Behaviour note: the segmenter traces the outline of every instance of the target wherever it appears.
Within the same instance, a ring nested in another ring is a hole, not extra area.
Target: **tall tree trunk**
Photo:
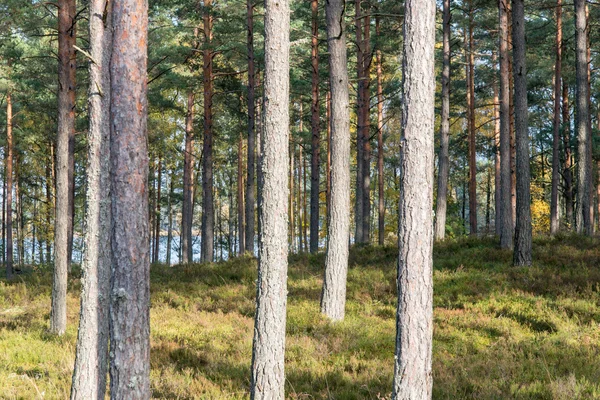
[[[289,149],[290,153],[289,162],[289,186],[290,190],[289,195],[289,221],[290,219],[289,227],[290,247],[292,252],[295,252],[296,241],[295,240],[295,214],[296,216],[294,191],[295,185],[295,177],[294,173],[295,169],[294,164],[295,156],[293,140],[290,140]]]
[[[476,153],[476,132],[475,119],[474,64],[474,37],[473,32],[474,28],[473,15],[473,7],[472,0],[469,0],[469,7],[468,45],[467,66],[467,106],[469,110],[467,114],[468,115],[469,151],[469,211],[470,235],[476,235],[478,227],[477,220],[477,176]]]
[[[243,158],[243,139],[240,134],[238,145],[238,159],[237,182],[237,198],[238,230],[238,254],[241,255],[246,251],[245,240],[245,215],[244,183]]]
[[[289,47],[290,13],[288,0],[265,0],[265,71],[264,94],[264,129],[261,141],[261,163],[264,176],[261,192],[261,209],[260,214],[261,224],[257,298],[253,346],[251,385],[251,399],[283,399],[285,382],[284,365],[288,255],[287,236],[288,157],[289,135]]]
[[[20,179],[19,167],[20,165],[18,152],[14,152],[14,148],[13,151],[14,175],[15,200],[16,222],[16,230],[17,244],[16,248],[17,260],[17,264],[21,270],[23,262],[23,223],[22,200],[22,194],[19,187]]]
[[[149,316],[150,295],[149,286],[149,249],[148,196],[147,102],[147,38],[148,4],[146,0],[121,0],[113,4],[113,45],[110,63],[111,83],[111,109],[110,113],[111,129],[110,144],[111,148],[112,232],[112,266],[110,308],[110,391],[112,399],[149,399],[151,394],[149,376],[150,369]]]
[[[202,223],[201,258],[202,262],[209,262],[213,261],[214,245],[214,215],[213,192],[213,124],[212,105],[214,88],[213,87],[213,63],[212,40],[213,36],[212,29],[213,24],[212,9],[212,0],[204,0],[204,12],[203,21],[204,41],[205,47],[203,51],[203,76],[204,98],[204,132],[202,166],[202,196],[203,206]]]
[[[531,199],[530,192],[530,173],[528,123],[527,92],[525,34],[525,23],[524,0],[514,0],[512,9],[513,21],[512,30],[514,67],[513,71],[515,92],[514,96],[515,106],[515,131],[516,153],[516,167],[518,171],[516,184],[517,206],[513,263],[518,266],[530,266],[532,261],[532,228],[530,203]]]
[[[377,59],[377,123],[378,145],[378,157],[377,161],[378,171],[378,243],[380,246],[384,246],[385,226],[385,216],[384,193],[384,170],[383,137],[383,100],[382,73],[382,54],[380,49],[377,49],[376,57]],[[376,18],[376,32],[378,39],[380,36],[380,24],[379,15]]]
[[[194,162],[194,133],[193,128],[195,95],[191,89],[187,97],[187,106],[185,136],[184,164],[183,179],[183,190],[181,238],[182,256],[181,261],[183,264],[193,262],[192,236],[193,214]]]
[[[560,125],[561,121],[560,117],[561,97],[562,55],[562,0],[557,0],[556,15],[557,32],[556,33],[556,54],[554,76],[554,104],[553,127],[553,141],[552,164],[552,177],[550,219],[550,232],[552,236],[558,233],[560,227],[558,209],[558,191],[560,175]]]
[[[162,159],[160,155],[159,156],[157,170],[156,202],[154,226],[155,232],[154,236],[154,240],[153,263],[158,263],[160,258],[159,255],[160,246],[161,226],[161,198],[162,176]]]
[[[500,237],[501,231],[502,209],[501,180],[501,163],[500,140],[500,114],[499,93],[498,80],[494,79],[493,85],[494,101],[494,139],[495,171],[494,182],[495,220],[494,218],[495,235]],[[494,67],[497,65],[497,54],[494,50],[492,53],[492,60]]]
[[[319,93],[319,77],[318,54],[318,0],[311,0],[312,22],[311,54],[312,72],[311,124],[312,137],[311,146],[311,187],[310,210],[310,252],[315,254],[318,250],[319,244],[320,178],[320,116]]]
[[[255,176],[256,166],[255,168],[256,146],[255,119],[256,115],[255,104],[255,89],[256,85],[255,78],[255,66],[253,36],[253,22],[254,0],[247,0],[247,40],[248,62],[248,95],[247,93],[248,110],[247,172],[245,214],[246,221],[245,228],[245,247],[246,251],[254,254],[255,250],[254,246],[255,226],[255,195],[256,191]]]
[[[326,208],[327,226],[329,225],[329,221],[331,209],[331,93],[329,88],[326,95],[326,115],[327,148],[326,171]]]
[[[154,223],[156,215],[155,213],[156,201],[156,163],[153,159],[149,165],[149,218],[150,233],[149,234],[150,259],[152,263],[154,259]]]
[[[298,150],[298,165],[297,172],[298,192],[297,201],[298,229],[298,252],[304,252],[303,231],[304,218],[303,214],[304,210],[303,203],[304,205],[303,196],[302,186],[303,166],[303,148],[301,143]],[[302,131],[302,118],[300,121],[300,131]]]
[[[7,170],[8,164],[7,160],[8,156],[8,126],[12,119],[12,115],[10,119],[7,114],[7,147],[4,154],[3,176],[2,183],[3,187],[2,206],[2,263],[6,268],[7,256],[7,239],[6,235],[7,213],[7,204],[6,200],[7,194]],[[7,96],[7,107],[8,105],[8,100],[10,100],[11,107],[11,116],[12,114],[12,99]],[[12,143],[12,124],[10,128],[11,138]],[[6,272],[7,278],[9,277],[8,271]],[[10,271],[12,274],[12,265]]]
[[[573,159],[571,146],[570,125],[569,96],[568,98],[568,86],[566,79],[562,78],[562,119],[564,162],[563,172],[565,189],[564,188],[565,204],[565,214],[567,229],[571,229],[574,223],[573,185],[573,175],[572,171]],[[562,52],[564,54],[566,46],[564,40]]]
[[[303,203],[302,205],[303,209],[302,214],[303,218],[302,225],[303,240],[304,246],[304,251],[309,251],[309,242],[307,233],[307,229],[309,224],[308,218],[307,193],[307,169],[308,169],[306,157],[302,159],[303,165],[303,175],[302,179],[303,185]]]
[[[8,91],[6,99],[7,136],[6,163],[5,171],[6,179],[6,187],[5,191],[6,201],[6,217],[5,221],[6,229],[6,275],[7,279],[12,279],[13,269],[13,249],[12,226],[12,202],[13,180],[13,152],[12,115],[12,95]]]
[[[72,228],[72,214],[70,206],[72,174],[71,166],[70,143],[74,134],[75,110],[75,48],[75,0],[58,0],[58,44],[59,48],[58,53],[59,60],[58,67],[59,87],[58,94],[58,130],[56,142],[57,149],[56,168],[56,204],[55,227],[55,256],[50,323],[50,332],[59,335],[63,335],[66,329],[67,317],[66,303],[67,283],[67,274],[70,262],[69,255],[69,239]]]
[[[450,0],[444,0],[443,5],[443,43],[442,94],[441,124],[440,137],[440,145],[437,190],[437,196],[434,232],[435,240],[443,240],[445,237],[445,231],[447,212],[447,200],[449,169],[449,136],[450,126],[449,121],[450,99],[450,72],[451,52],[450,47],[451,31],[450,20],[451,22]]]
[[[172,171],[169,178],[169,192],[167,201],[168,217],[168,229],[167,233],[166,256],[166,263],[169,267],[171,264],[172,241],[173,239],[173,215],[172,204],[174,193],[174,188],[173,181],[174,175]]]
[[[357,107],[356,116],[357,120],[356,137],[356,144],[357,148],[356,153],[356,182],[355,205],[355,243],[364,243],[364,169],[363,165],[364,159],[364,133],[364,114],[363,109],[365,104],[363,100],[365,80],[364,77],[364,68],[363,63],[365,59],[363,49],[363,45],[362,6],[361,8],[362,0],[355,0],[355,31],[357,48],[357,52],[356,56],[357,60]]]
[[[430,400],[432,393],[432,364],[433,305],[432,258],[433,230],[432,210],[433,202],[434,116],[435,79],[434,74],[435,20],[436,3],[432,0],[407,0],[405,4],[403,55],[403,109],[400,188],[399,217],[398,305],[396,323],[397,330],[392,399]]]
[[[82,267],[82,283],[80,317],[74,370],[72,378],[71,400],[103,400],[105,396],[107,377],[109,333],[109,298],[111,270],[111,247],[110,138],[110,102],[111,98],[109,69],[112,35],[110,11],[111,5],[107,0],[91,0],[89,6],[90,55],[96,62],[89,62],[90,84],[88,90],[88,104],[89,116],[87,173],[85,249]],[[106,9],[107,15],[106,21],[102,17]]]
[[[330,319],[335,321],[343,319],[345,314],[346,290],[346,282],[348,267],[350,224],[350,126],[348,80],[345,26],[343,17],[346,3],[342,0],[328,0],[326,4],[326,13],[329,62],[329,79],[331,95],[331,118],[328,122],[331,129],[331,186],[329,210],[328,237],[323,286],[321,300],[321,312]]]
[[[46,170],[45,192],[46,198],[46,219],[45,224],[46,232],[46,263],[51,264],[52,248],[51,250],[52,236],[51,232],[52,226],[52,212],[54,209],[52,191],[53,186],[52,181],[52,170],[53,158],[54,157],[50,156],[50,162],[47,163]]]
[[[501,207],[500,234],[500,243],[501,247],[507,249],[513,247],[513,219],[512,196],[511,157],[511,134],[510,95],[509,52],[508,44],[509,40],[508,15],[509,11],[508,0],[499,0],[499,45],[500,67],[500,97],[499,101],[500,115],[500,149],[501,199],[499,203]]]
[[[362,87],[363,91],[362,100],[364,104],[362,108],[363,116],[363,132],[362,130],[363,140],[362,142],[364,147],[363,152],[363,197],[364,195],[363,205],[364,209],[363,214],[363,239],[364,243],[370,243],[371,217],[370,175],[371,171],[370,165],[371,161],[370,126],[370,70],[372,58],[372,53],[370,47],[370,27],[371,13],[369,0],[365,0],[367,4],[368,9],[364,17],[363,30],[364,28],[363,41],[363,73],[364,83]]]

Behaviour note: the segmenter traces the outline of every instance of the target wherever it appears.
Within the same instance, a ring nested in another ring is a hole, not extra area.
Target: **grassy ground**
[[[563,237],[556,240],[536,239],[534,246],[535,265],[531,268],[510,267],[511,252],[499,250],[491,240],[464,239],[435,247],[435,270],[434,399],[600,399],[600,242],[578,237]],[[319,315],[319,299],[324,256],[294,256],[290,259],[286,362],[286,393],[290,399],[366,399],[389,398],[392,377],[395,327],[395,261],[397,253],[393,248],[368,247],[352,250],[348,286],[347,320],[338,324],[330,324]],[[223,263],[172,268],[152,266],[152,386],[155,399],[227,399],[248,398],[255,288],[255,261],[248,258]],[[0,399],[68,399],[77,327],[79,281],[73,278],[69,293],[69,332],[61,339],[47,334],[51,273],[42,269],[19,276],[13,283],[0,282]]]

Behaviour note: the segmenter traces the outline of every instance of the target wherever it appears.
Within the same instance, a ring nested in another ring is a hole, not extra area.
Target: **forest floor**
[[[600,399],[600,242],[587,238],[567,236],[556,239],[539,238],[534,241],[534,267],[518,268],[510,266],[511,252],[500,250],[491,239],[463,239],[436,246],[434,253],[435,328],[433,357],[434,399]],[[397,250],[393,248],[367,247],[352,249],[348,282],[347,318],[342,323],[330,324],[319,315],[319,304],[324,256],[296,255],[290,258],[286,361],[286,393],[290,399],[368,399],[389,398],[393,371],[396,295],[395,283]],[[157,264],[152,267],[151,351],[153,397],[165,399],[221,399],[248,398],[255,293],[256,261],[248,257],[227,262],[171,268]],[[47,333],[51,287],[51,272],[40,266],[17,277],[13,282],[0,281],[0,399],[68,399],[77,331],[79,279],[71,278],[69,293],[69,329],[64,337],[56,338]]]

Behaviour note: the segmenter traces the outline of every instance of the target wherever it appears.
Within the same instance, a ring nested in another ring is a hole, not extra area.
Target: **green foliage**
[[[600,399],[600,372],[597,367],[600,344],[600,271],[597,267],[600,257],[598,240],[574,236],[564,236],[554,239],[535,239],[533,268],[512,268],[510,252],[497,248],[493,239],[466,239],[445,241],[434,248],[434,399]],[[397,249],[392,247],[362,247],[352,249],[348,282],[347,320],[333,325],[320,316],[319,303],[324,255],[295,255],[290,258],[286,357],[286,394],[291,399],[324,398],[348,399],[389,398],[393,368],[396,300],[395,275]],[[172,268],[162,265],[152,265],[151,353],[153,398],[166,399],[217,398],[248,399],[255,289],[256,265],[254,258],[244,257],[223,263],[182,265]],[[61,399],[68,398],[76,335],[79,281],[72,277],[68,301],[69,329],[62,339],[47,334],[51,274],[43,268],[36,272],[28,271],[13,282],[0,281],[0,374],[1,398],[36,398]]]

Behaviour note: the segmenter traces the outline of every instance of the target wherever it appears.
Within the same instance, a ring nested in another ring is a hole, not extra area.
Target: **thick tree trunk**
[[[514,96],[515,106],[515,131],[516,153],[516,167],[518,171],[516,185],[517,206],[513,263],[518,266],[530,266],[532,261],[532,229],[531,214],[529,142],[528,129],[527,89],[526,64],[524,0],[513,0],[512,13],[513,17],[512,34],[514,64],[513,71],[515,92]]]
[[[331,98],[331,118],[328,122],[331,128],[331,185],[329,211],[328,236],[324,278],[321,301],[321,312],[333,321],[342,320],[345,314],[346,288],[346,282],[348,267],[349,240],[350,230],[350,126],[348,80],[345,28],[343,17],[345,10],[345,2],[341,0],[329,0],[326,4],[327,38],[328,42]]]
[[[552,177],[550,219],[550,232],[552,236],[559,232],[560,227],[558,209],[558,197],[560,174],[560,125],[561,121],[560,117],[561,99],[562,53],[562,0],[557,0],[556,15],[557,32],[556,33],[556,55],[554,75],[554,104],[553,127],[553,141],[552,164]]]
[[[67,274],[70,262],[69,257],[69,238],[72,227],[72,215],[70,202],[71,194],[71,180],[72,174],[71,167],[70,142],[74,134],[75,110],[75,50],[73,46],[75,42],[75,0],[59,0],[58,5],[58,38],[59,52],[58,74],[59,80],[58,89],[58,129],[56,143],[57,148],[56,169],[56,204],[55,227],[55,257],[50,324],[50,332],[61,336],[66,331],[67,316],[66,303],[67,281]]]
[[[183,191],[182,214],[182,230],[181,234],[182,258],[181,262],[185,264],[193,262],[192,239],[193,211],[194,163],[194,135],[193,128],[195,95],[191,89],[187,97],[187,106],[185,136],[184,164],[183,177]]]
[[[508,249],[513,247],[513,219],[512,196],[511,157],[511,139],[510,90],[509,55],[508,44],[509,40],[508,15],[509,11],[508,0],[499,0],[499,45],[500,67],[500,97],[499,101],[500,115],[500,160],[501,189],[500,191],[501,199],[499,203],[501,207],[501,220],[496,223],[500,223],[500,244],[502,248]]]
[[[214,253],[214,215],[213,192],[213,113],[212,105],[214,88],[213,85],[213,63],[212,40],[213,36],[212,29],[213,24],[212,9],[212,0],[204,0],[204,12],[203,21],[204,41],[205,47],[203,51],[203,76],[204,98],[204,132],[202,166],[202,200],[203,204],[202,225],[201,256],[202,262],[213,262]]]
[[[450,126],[449,121],[450,99],[450,67],[451,57],[450,42],[451,28],[450,23],[451,19],[450,0],[444,0],[443,5],[443,42],[442,47],[443,57],[442,80],[442,100],[441,119],[440,142],[440,150],[438,160],[439,164],[438,169],[437,196],[434,232],[435,240],[443,240],[445,237],[445,231],[447,212],[447,198],[449,171],[449,136]]]
[[[287,236],[288,159],[289,133],[289,47],[290,13],[288,0],[265,0],[265,72],[264,95],[264,128],[261,146],[261,164],[264,177],[261,188],[260,235],[259,267],[257,286],[257,303],[254,333],[251,384],[251,399],[283,399],[285,382],[284,365],[288,255]]]
[[[238,145],[238,159],[237,182],[237,203],[238,225],[238,254],[241,255],[246,251],[245,240],[245,215],[244,182],[243,159],[243,139],[240,134]]]
[[[575,0],[575,25],[576,57],[576,125],[578,145],[577,182],[577,208],[576,229],[579,234],[592,235],[593,231],[591,212],[593,203],[590,195],[592,180],[591,137],[589,122],[589,90],[587,56],[587,21],[585,9],[586,0]]]
[[[318,250],[319,242],[320,174],[320,121],[319,90],[318,42],[318,0],[311,0],[312,22],[311,54],[312,72],[311,124],[312,137],[311,146],[311,186],[310,209],[310,252],[315,254]]]
[[[384,186],[384,175],[383,132],[383,100],[382,73],[382,54],[380,49],[377,49],[376,57],[377,59],[377,124],[378,146],[378,157],[377,161],[378,171],[378,245],[384,246],[385,226]],[[380,36],[380,26],[379,15],[376,18],[376,32],[378,39]]]
[[[80,318],[77,342],[75,366],[72,379],[71,400],[103,400],[105,396],[107,377],[109,332],[109,300],[111,268],[111,229],[110,168],[110,80],[109,69],[112,35],[110,12],[110,5],[107,0],[92,0],[89,5],[90,54],[96,62],[89,62],[88,112],[89,116],[86,208],[85,250],[82,266],[82,284]],[[107,10],[107,19],[103,20],[104,11]]]
[[[113,224],[112,229],[112,258],[110,336],[110,390],[112,399],[149,399],[151,395],[149,377],[150,364],[149,321],[150,294],[149,287],[148,168],[147,127],[147,38],[148,4],[146,0],[121,0],[113,3],[113,46],[110,64],[111,82],[111,179]]]
[[[13,152],[12,113],[12,97],[9,91],[6,98],[7,137],[6,152],[6,165],[5,169],[6,181],[5,195],[6,199],[6,216],[5,220],[6,230],[6,262],[6,275],[7,279],[12,279],[13,269],[13,248],[12,225],[12,202],[13,180]]]
[[[255,78],[255,67],[253,37],[253,20],[254,0],[247,0],[247,40],[248,62],[248,92],[247,96],[248,108],[248,112],[247,173],[246,190],[245,217],[246,221],[245,228],[245,249],[253,255],[255,252],[255,202],[256,187],[255,178],[256,139],[255,126],[255,119],[256,115],[255,104],[255,89],[256,85]]]
[[[476,153],[476,137],[475,114],[474,69],[474,51],[475,53],[473,30],[474,30],[473,13],[473,7],[472,0],[469,0],[469,7],[468,45],[467,64],[467,100],[468,114],[469,158],[469,222],[471,235],[476,235],[478,230],[477,215],[477,176]]]
[[[434,73],[435,21],[436,2],[432,0],[407,0],[405,4],[403,63],[403,109],[401,163],[399,219],[398,305],[396,323],[397,331],[392,399],[421,400],[430,399],[432,394],[432,363],[433,305],[432,258],[433,232],[432,209],[433,203],[434,117],[435,78]]]

